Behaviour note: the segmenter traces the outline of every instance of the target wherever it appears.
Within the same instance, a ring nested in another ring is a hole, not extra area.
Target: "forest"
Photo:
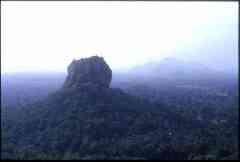
[[[92,57],[78,62],[72,62],[68,68],[68,74],[62,73],[20,74],[2,75],[1,86],[1,159],[41,159],[64,160],[83,159],[110,159],[177,160],[239,160],[239,148],[238,134],[239,122],[238,79],[236,75],[207,70],[198,65],[191,65],[180,62],[165,60],[164,64],[159,63],[150,67],[146,65],[125,73],[117,73],[113,71],[111,77],[111,69],[106,68],[107,64],[101,62],[101,58]],[[102,83],[107,83],[104,87]],[[193,75],[197,73],[202,75]]]

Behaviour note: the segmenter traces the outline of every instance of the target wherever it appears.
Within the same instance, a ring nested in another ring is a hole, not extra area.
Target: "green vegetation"
[[[187,92],[188,96],[193,96],[191,102],[180,97],[183,91],[173,92],[179,97],[171,98],[159,98],[163,95],[161,90],[156,93],[149,92],[151,97],[142,94],[136,86],[134,90],[135,94],[130,95],[118,89],[98,89],[90,87],[81,87],[78,89],[66,89],[57,91],[44,100],[40,102],[29,105],[21,109],[12,109],[8,107],[2,107],[2,135],[1,139],[2,147],[2,159],[108,159],[160,159],[164,160],[175,159],[223,159],[238,159],[238,106],[236,96],[232,95],[232,99],[224,97],[225,104],[219,104],[221,100],[216,97],[205,97],[203,102],[196,102],[199,98],[203,97],[203,93]],[[155,97],[155,102],[149,99]],[[145,94],[149,93],[145,90]]]

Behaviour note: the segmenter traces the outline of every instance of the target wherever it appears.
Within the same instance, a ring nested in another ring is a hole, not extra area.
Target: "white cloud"
[[[24,71],[65,71],[66,67],[73,58],[87,57],[93,54],[98,54],[103,56],[113,69],[126,68],[149,61],[156,60],[173,55],[177,56],[183,53],[186,49],[196,47],[200,44],[203,44],[206,40],[221,39],[228,30],[234,30],[238,21],[238,2],[63,2],[38,2],[17,2],[3,1],[1,10],[1,38],[2,46],[1,50],[2,60],[1,64],[3,72]]]

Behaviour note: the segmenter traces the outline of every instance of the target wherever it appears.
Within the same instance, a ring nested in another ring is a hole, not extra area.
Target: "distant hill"
[[[116,82],[121,82],[135,83],[153,85],[153,86],[171,84],[173,85],[181,83],[181,84],[185,83],[192,84],[218,84],[218,82],[227,81],[227,82],[231,81],[236,82],[237,80],[237,75],[231,73],[227,73],[210,68],[203,64],[196,62],[184,61],[179,59],[173,58],[166,58],[159,61],[146,63],[146,64],[139,66],[133,68],[118,78],[121,80],[116,80]],[[115,85],[115,79],[113,83]]]
[[[139,76],[146,76],[152,78],[172,79],[192,79],[195,77],[204,77],[204,76],[208,77],[212,74],[217,74],[218,72],[211,69],[199,63],[193,62],[189,62],[181,60],[174,58],[166,58],[158,62],[154,62],[148,63],[144,65],[136,67],[129,72],[133,75]]]

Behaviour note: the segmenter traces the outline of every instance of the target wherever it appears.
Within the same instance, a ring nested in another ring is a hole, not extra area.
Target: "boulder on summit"
[[[68,67],[68,75],[64,83],[63,88],[76,88],[85,85],[93,84],[92,85],[106,88],[110,88],[109,87],[112,77],[112,72],[110,68],[107,64],[102,57],[97,56],[93,56],[88,58],[83,58],[79,60],[73,60],[71,64]]]

